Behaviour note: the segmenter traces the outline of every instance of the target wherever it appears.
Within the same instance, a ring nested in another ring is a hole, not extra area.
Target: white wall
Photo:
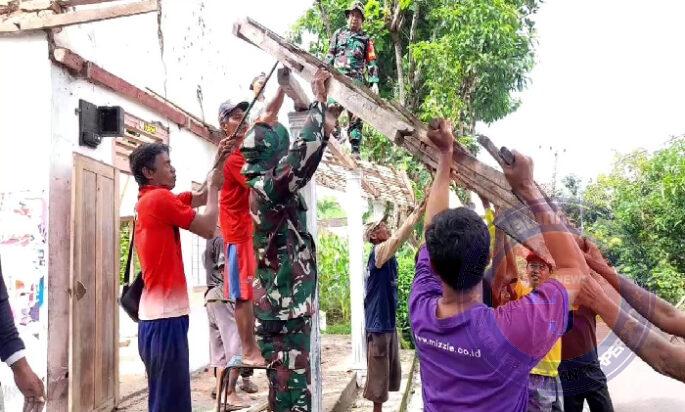
[[[11,304],[19,332],[27,348],[29,362],[41,378],[46,377],[47,331],[47,315],[46,262],[48,250],[45,235],[49,158],[51,93],[50,84],[50,64],[47,60],[47,42],[43,32],[19,37],[0,37],[0,254],[2,258],[4,280],[8,288]],[[0,379],[5,400],[6,410],[21,410],[23,398],[14,384],[10,369],[2,364],[0,368]],[[28,311],[38,302],[39,295],[43,297],[36,316]]]
[[[308,0],[281,2],[262,0],[239,2],[216,0],[181,1],[163,0],[161,12],[66,27],[55,34],[56,45],[68,48],[142,89],[151,89],[211,124],[217,125],[216,112],[219,104],[230,96],[249,100],[248,82],[258,73],[269,70],[274,61],[272,57],[232,35],[233,22],[246,15],[259,16],[259,22],[282,34],[310,4]],[[146,121],[158,121],[170,128],[171,159],[177,169],[177,191],[190,189],[192,181],[203,182],[211,163],[214,148],[208,143],[133,102],[109,90],[72,77],[63,68],[52,65],[49,58],[45,33],[24,34],[0,38],[0,170],[0,193],[20,192],[31,188],[28,198],[40,194],[47,202],[49,178],[68,180],[73,164],[73,153],[77,152],[108,164],[113,160],[111,140],[106,139],[96,150],[78,146],[78,99],[83,99],[97,105],[120,105],[128,112]],[[137,185],[122,174],[121,215],[130,215],[136,199]],[[41,348],[30,355],[40,374],[45,376],[46,326],[42,323]],[[191,272],[192,237],[187,233],[182,236],[185,269],[188,276]],[[71,193],[52,193],[52,199],[68,209]],[[194,353],[206,352],[206,337],[201,337],[197,351],[190,349]],[[9,394],[5,398],[9,410],[14,410],[16,398]],[[10,381],[2,374],[3,390],[11,391]],[[202,359],[191,360],[191,368],[195,368]],[[269,85],[272,91],[276,82],[274,77]],[[283,114],[292,106],[287,101]],[[189,279],[189,286],[193,286],[195,280]],[[41,322],[48,319],[41,313]],[[158,16],[163,26],[158,28]]]

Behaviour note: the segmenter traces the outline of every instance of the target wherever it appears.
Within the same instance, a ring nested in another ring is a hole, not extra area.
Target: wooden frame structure
[[[156,12],[158,8],[158,0],[147,0],[131,3],[117,4],[99,8],[90,8],[86,10],[64,11],[64,7],[110,2],[113,0],[73,0],[69,1],[63,0],[12,0],[5,6],[0,8],[0,33],[13,33],[32,30],[38,30],[65,26],[95,21],[104,20],[152,12]]]
[[[234,23],[233,33],[238,37],[272,55],[295,73],[307,81],[311,81],[318,69],[325,69],[331,73],[329,96],[346,109],[356,114],[393,142],[406,150],[433,171],[437,166],[438,150],[427,137],[428,127],[402,106],[392,101],[385,101],[365,87],[357,85],[351,80],[328,65],[252,19],[248,18]],[[452,179],[458,184],[478,194],[503,210],[509,210],[505,218],[496,220],[495,224],[518,241],[541,256],[551,258],[539,234],[539,229],[527,208],[514,194],[503,173],[479,161],[455,140],[451,173]]]

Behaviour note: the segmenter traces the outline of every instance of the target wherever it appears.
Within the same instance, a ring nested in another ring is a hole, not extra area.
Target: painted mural
[[[47,337],[47,306],[46,302],[47,262],[47,194],[42,192],[24,192],[0,193],[0,257],[2,261],[3,273],[15,322],[27,349],[27,358],[38,375],[44,378],[46,371]],[[2,368],[1,374],[6,410],[12,410],[13,405],[21,406],[23,397],[14,386],[4,384],[12,381],[8,368]]]

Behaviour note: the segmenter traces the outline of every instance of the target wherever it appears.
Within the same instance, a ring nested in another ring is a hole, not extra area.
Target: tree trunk
[[[414,10],[411,23],[410,30],[408,47],[409,53],[408,60],[409,58],[409,66],[408,73],[409,79],[408,88],[408,92],[411,97],[407,103],[410,111],[415,112],[418,105],[419,99],[419,88],[421,80],[421,73],[417,66],[416,62],[411,53],[411,45],[415,43],[416,41],[418,23],[420,16],[420,1],[416,0],[414,4]]]
[[[401,41],[400,37],[399,32],[391,32],[391,36],[394,46],[396,63],[397,77],[397,81],[398,99],[400,104],[404,106],[406,102],[405,97],[405,78],[403,68],[403,58]]]
[[[417,0],[415,3],[415,8],[413,13],[412,20],[410,28],[409,41],[409,47],[416,42],[416,35],[419,17],[420,15],[420,2]],[[410,81],[413,85],[415,78],[415,71],[416,63],[413,57],[410,52],[409,57],[409,71]]]
[[[386,16],[386,25],[389,30],[394,47],[396,64],[397,78],[397,94],[400,104],[405,105],[406,100],[405,97],[405,79],[403,67],[403,59],[401,39],[400,34],[404,21],[401,10],[399,1],[392,1],[392,17],[388,20]]]
[[[328,40],[332,37],[333,33],[331,28],[330,19],[329,20],[328,14],[323,4],[322,5],[322,0],[317,0],[317,5],[318,5],[321,16],[327,36]]]

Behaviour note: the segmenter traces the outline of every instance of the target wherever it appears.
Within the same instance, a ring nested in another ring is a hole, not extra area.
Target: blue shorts
[[[138,343],[139,353],[146,369],[148,380],[148,410],[152,412],[172,411],[185,412],[191,412],[191,394],[190,385],[188,333],[189,321],[189,316],[145,321],[141,320],[138,325]]]
[[[241,243],[226,243],[225,257],[226,261],[224,272],[225,279],[224,284],[224,296],[231,301],[252,301],[254,294],[253,284],[257,268],[257,264],[253,246],[253,239],[251,238]]]

